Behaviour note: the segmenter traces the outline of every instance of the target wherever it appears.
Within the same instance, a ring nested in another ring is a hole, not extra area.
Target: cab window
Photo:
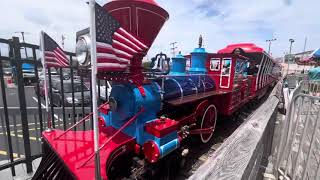
[[[225,76],[230,76],[231,70],[231,59],[227,58],[226,58],[224,60],[223,58],[222,64],[223,62],[222,67],[222,75]]]
[[[210,61],[210,70],[213,71],[220,71],[220,59],[218,58],[212,58]]]

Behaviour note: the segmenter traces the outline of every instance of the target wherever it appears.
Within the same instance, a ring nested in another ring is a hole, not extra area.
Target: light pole
[[[173,47],[171,48],[173,57],[175,57],[175,50],[178,48],[176,46],[177,42],[173,42],[169,44]]]
[[[278,40],[275,38],[268,40],[265,41],[269,43],[268,54],[270,54],[271,48],[271,46],[272,42]]]
[[[66,37],[63,35],[61,37],[62,43],[61,41],[62,45],[62,49],[64,49],[64,46]]]
[[[28,34],[30,33],[22,31],[20,33],[19,31],[14,33],[18,33],[22,35],[23,44],[24,42],[25,44],[25,36],[23,35]],[[26,44],[25,46],[25,51],[26,59],[28,59],[27,51]]]
[[[291,52],[292,54],[292,44],[295,42],[294,39],[289,39],[290,45],[289,55],[288,62],[287,75],[289,74],[290,60],[292,56]]]

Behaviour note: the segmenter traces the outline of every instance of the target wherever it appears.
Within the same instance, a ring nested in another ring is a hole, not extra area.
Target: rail
[[[41,132],[47,128],[47,121],[50,119],[53,128],[61,129],[65,130],[84,116],[92,111],[91,104],[86,100],[91,98],[93,88],[89,77],[75,66],[75,53],[70,52],[66,52],[68,59],[70,59],[70,66],[62,68],[48,68],[49,89],[50,109],[50,114],[48,119],[46,111],[43,109],[42,92],[42,80],[44,75],[39,72],[42,68],[41,62],[39,58],[39,46],[34,44],[22,43],[16,36],[11,39],[0,39],[0,119],[0,171],[10,167],[12,176],[16,176],[15,166],[24,162],[27,173],[32,173],[33,169],[32,165],[32,161],[42,155],[40,143]],[[97,83],[97,91],[99,104],[103,103],[108,97],[107,80],[99,80]],[[24,76],[23,71],[23,64],[29,64],[33,69],[32,76]],[[78,130],[87,129],[91,129],[93,124],[88,121],[81,127],[77,127]],[[75,88],[78,83],[82,84],[80,92],[75,93]],[[64,90],[65,86],[71,89],[70,94],[66,94]],[[70,96],[72,102],[68,102],[66,95]],[[63,107],[55,107],[54,103],[60,99],[57,105]],[[25,48],[27,53],[23,53],[20,48]],[[53,92],[53,88],[61,90],[58,92]],[[65,78],[65,74],[69,79]]]
[[[279,82],[274,89],[266,101],[254,112],[252,116],[237,129],[211,156],[189,179],[193,180],[204,179],[261,179],[264,171],[268,163],[268,158],[271,152],[272,143],[274,128],[276,120],[277,111],[280,100],[282,89],[282,82]]]
[[[320,179],[320,142],[319,140],[320,136],[319,132],[320,120],[319,113],[320,115],[320,99],[319,95],[320,89],[320,81],[305,81],[300,82],[298,87],[292,92],[292,98],[289,106],[287,115],[285,119],[281,121],[277,128],[279,132],[280,139],[278,142],[274,142],[274,150],[272,164],[274,164],[273,173],[275,178],[286,179]]]

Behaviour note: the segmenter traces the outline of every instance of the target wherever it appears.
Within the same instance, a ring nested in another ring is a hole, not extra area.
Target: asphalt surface
[[[27,108],[27,117],[21,118],[20,104],[19,99],[19,95],[17,87],[5,88],[6,93],[6,97],[9,117],[10,131],[11,136],[13,157],[15,158],[20,158],[24,157],[25,151],[24,146],[25,148],[22,126],[22,122],[27,121],[28,125],[31,151],[31,155],[38,155],[41,151],[41,142],[40,117],[38,107],[38,100],[41,104],[41,116],[44,130],[47,126],[47,114],[45,108],[45,101],[43,97],[39,97],[36,95],[34,86],[25,86],[24,90]],[[7,131],[5,123],[6,122],[3,109],[4,105],[3,100],[3,95],[1,91],[0,96],[0,161],[5,160],[9,160],[9,156],[8,141]],[[66,107],[65,109],[66,113],[65,117],[66,123],[67,128],[74,124],[74,120],[78,121],[82,118],[82,114],[73,118],[69,115],[72,111],[72,107]],[[63,129],[63,120],[62,111],[58,112],[57,109],[62,109],[54,107],[54,119],[56,128]],[[88,120],[85,124],[86,124],[86,129],[91,128]],[[77,110],[82,112],[82,108],[78,106]],[[81,125],[80,129],[84,127]]]
[[[9,117],[10,131],[14,158],[19,158],[24,157],[24,146],[22,126],[22,121],[28,121],[30,144],[32,155],[38,154],[40,151],[40,135],[39,114],[30,113],[27,109],[27,117],[21,119],[20,110],[19,96],[18,89],[15,87],[11,88],[5,88],[6,92],[7,106],[9,110]],[[5,124],[5,119],[4,115],[3,110],[1,110],[0,119],[0,160],[9,160],[8,151],[9,153],[8,146],[8,139],[6,134],[7,130]],[[38,105],[37,101],[38,99],[34,91],[34,86],[25,86],[25,95],[27,107],[37,109]],[[3,95],[4,94],[0,93],[0,108],[4,109],[3,108]]]

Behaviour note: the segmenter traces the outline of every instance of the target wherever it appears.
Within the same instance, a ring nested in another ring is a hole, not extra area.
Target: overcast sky
[[[185,54],[193,50],[197,45],[199,35],[202,34],[204,38],[204,45],[208,52],[215,52],[220,49],[231,43],[248,42],[253,42],[267,49],[268,45],[266,39],[277,38],[277,41],[272,44],[272,54],[277,57],[282,56],[289,51],[289,38],[296,39],[293,48],[293,52],[300,52],[303,50],[305,38],[308,37],[307,46],[307,50],[320,47],[320,23],[317,17],[318,8],[320,5],[320,0],[156,0],[161,6],[169,12],[170,18],[163,28],[149,52],[149,57],[160,51],[170,53],[170,42],[178,41],[178,48]],[[38,44],[40,31],[44,30],[59,43],[61,43],[61,34],[65,35],[67,39],[65,43],[66,50],[74,51],[75,47],[75,32],[89,26],[89,10],[85,0],[0,0],[1,13],[0,20],[0,38],[8,38],[18,34],[13,33],[19,31],[30,32],[25,36],[27,42]],[[103,0],[99,0],[100,6],[109,1]]]

